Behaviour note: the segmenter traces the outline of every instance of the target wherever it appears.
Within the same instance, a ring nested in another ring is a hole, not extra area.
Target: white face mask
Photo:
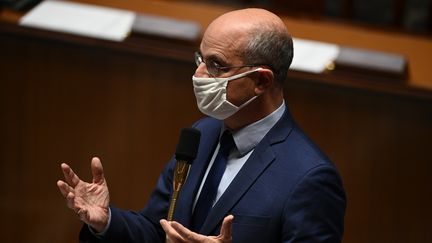
[[[254,100],[257,96],[253,97],[241,105],[237,106],[228,101],[226,97],[226,89],[228,82],[237,79],[244,77],[250,74],[262,69],[263,68],[257,68],[257,69],[238,74],[230,77],[222,78],[216,78],[212,77],[206,78],[197,77],[193,76],[192,79],[193,81],[194,91],[196,98],[198,107],[201,112],[211,117],[221,120],[223,120],[231,116]]]

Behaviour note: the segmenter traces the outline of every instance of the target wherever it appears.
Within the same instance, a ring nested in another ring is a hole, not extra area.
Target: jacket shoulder
[[[223,121],[219,120],[209,117],[205,117],[195,122],[192,126],[192,127],[197,129],[201,131],[201,133],[206,133],[211,131],[212,132],[216,130],[216,131],[220,131],[221,127],[222,127]]]

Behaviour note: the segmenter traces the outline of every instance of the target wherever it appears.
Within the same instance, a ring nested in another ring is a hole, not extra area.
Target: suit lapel
[[[287,109],[283,116],[262,140],[256,147],[254,151],[226,190],[210,212],[200,231],[203,235],[208,235],[212,233],[223,219],[232,209],[239,200],[245,194],[258,178],[275,159],[275,154],[271,146],[284,140],[285,140],[292,128],[292,120]]]

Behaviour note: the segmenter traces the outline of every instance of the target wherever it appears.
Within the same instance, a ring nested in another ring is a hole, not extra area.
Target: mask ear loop
[[[217,81],[221,82],[226,80],[227,82],[241,78],[246,76],[250,74],[258,71],[264,69],[260,67],[261,68],[257,68],[253,70],[247,71],[246,72],[231,76],[232,77],[220,78],[213,78]]]
[[[227,81],[227,82],[244,77],[252,73],[256,72],[260,70],[263,70],[263,68],[259,67],[259,68],[235,75],[227,78],[224,78],[222,79]],[[246,106],[250,103],[257,98],[258,98],[259,95],[254,94],[256,95],[254,96],[247,101],[241,105],[240,106],[236,106],[226,99],[225,98],[226,102],[227,102],[238,109],[239,110]]]
[[[242,105],[238,106],[238,110],[242,109],[243,108],[249,104],[257,98],[260,96],[258,95],[256,95],[254,96],[244,103]]]
[[[272,69],[268,68],[260,68],[260,70],[264,70],[264,74],[260,74],[262,75],[266,75],[264,76],[271,75],[272,82],[276,81],[274,79],[274,71]],[[256,84],[258,87],[260,82],[259,79],[257,81],[256,79]],[[257,92],[261,94],[257,94],[255,95],[259,96],[263,93],[261,92]],[[267,85],[264,86],[267,87]],[[269,72],[270,74],[267,73]]]

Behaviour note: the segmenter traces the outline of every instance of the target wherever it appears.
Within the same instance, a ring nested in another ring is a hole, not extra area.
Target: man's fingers
[[[87,210],[83,209],[79,209],[77,212],[78,216],[80,219],[82,221],[86,223],[88,223],[88,214]]]
[[[225,217],[222,224],[220,233],[220,237],[225,240],[230,240],[232,237],[232,225],[234,217],[233,215],[229,215]]]
[[[173,227],[171,226],[172,222],[168,222],[167,220],[163,219],[159,221],[166,234],[167,240],[167,241],[171,241],[178,242],[178,241],[185,242],[185,241]]]
[[[102,164],[99,158],[95,157],[93,157],[91,163],[91,169],[93,177],[93,183],[101,183],[104,181],[104,177],[103,168]]]
[[[78,210],[75,206],[75,197],[74,193],[70,192],[69,192],[66,197],[66,203],[68,207],[76,212]]]
[[[185,238],[186,242],[196,242],[201,241],[199,240],[203,238],[203,236],[191,231],[179,223],[174,221],[171,222],[171,226],[184,240]]]
[[[79,178],[73,171],[70,167],[70,166],[64,163],[62,163],[61,166],[61,168],[63,172],[66,182],[72,187],[74,187],[78,184],[80,180]]]
[[[73,187],[72,189],[68,184],[61,180],[59,180],[58,182],[57,180],[57,185],[62,195],[66,198],[68,194],[68,193],[73,191]]]
[[[63,181],[59,180],[57,183],[58,188],[59,188],[61,193],[65,198],[67,207],[71,209],[76,212],[78,211],[78,209],[75,204],[75,196],[73,188]]]

